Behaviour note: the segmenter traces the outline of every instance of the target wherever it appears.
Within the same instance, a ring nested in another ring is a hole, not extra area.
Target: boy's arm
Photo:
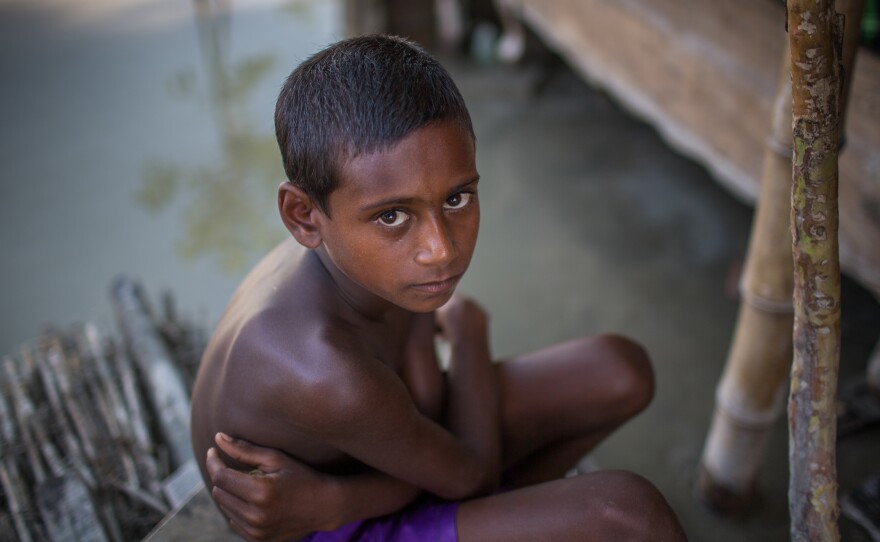
[[[450,431],[467,443],[484,459],[489,476],[485,489],[494,489],[497,485],[501,469],[501,430],[499,420],[499,403],[497,375],[492,363],[489,347],[487,315],[476,303],[467,298],[455,296],[437,312],[437,321],[443,335],[451,345],[451,357],[448,373],[449,381],[446,425]]]
[[[209,452],[207,467],[215,487],[212,494],[238,533],[254,540],[286,539],[316,530],[329,530],[351,521],[391,513],[410,503],[423,488],[451,500],[494,489],[500,469],[500,434],[496,374],[490,360],[486,316],[475,303],[457,298],[437,313],[437,321],[452,347],[446,429],[431,421],[412,401],[397,376],[391,377],[386,367],[375,365],[367,374],[337,382],[332,393],[322,393],[324,408],[315,408],[316,413],[335,408],[336,414],[320,420],[327,433],[322,438],[378,470],[359,475],[336,477],[320,474],[279,451],[252,445],[239,439],[227,441],[217,438],[217,445],[233,459],[259,468],[263,475],[254,476],[228,468],[215,452]],[[422,375],[429,380],[441,377],[427,370]],[[357,366],[371,366],[362,360]],[[425,389],[435,388],[427,383]]]
[[[254,468],[251,473],[240,472],[227,466],[214,448],[209,450],[206,465],[213,487],[211,495],[236,532],[247,539],[261,542],[293,539],[317,530],[328,531],[355,520],[378,516],[394,512],[409,504],[422,490],[387,475],[375,471],[342,477],[330,476],[316,471],[278,450],[257,446],[245,441],[218,434],[215,440],[219,448],[236,461]]]
[[[320,398],[309,398],[322,408],[300,412],[300,426],[310,427],[315,438],[376,469],[446,499],[457,499],[475,496],[493,490],[500,472],[500,455],[496,374],[489,358],[485,316],[476,304],[459,300],[438,315],[438,321],[452,343],[455,359],[451,368],[447,424],[442,425],[421,414],[400,377],[381,361],[358,356],[356,347],[347,348],[341,340],[334,341],[333,355],[340,361],[333,366],[339,371],[323,383],[312,386],[311,390],[320,390]]]

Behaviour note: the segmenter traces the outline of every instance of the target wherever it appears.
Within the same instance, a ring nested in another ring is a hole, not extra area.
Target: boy
[[[288,180],[278,188],[280,218],[295,239],[278,246],[248,276],[230,302],[206,350],[193,394],[192,426],[195,455],[214,498],[236,532],[251,540],[283,540],[305,535],[305,540],[469,541],[514,540],[683,540],[681,529],[663,497],[645,479],[623,472],[602,472],[562,479],[579,458],[648,404],[653,392],[653,372],[641,347],[614,335],[582,339],[495,364],[490,357],[487,315],[472,301],[452,296],[456,285],[470,263],[479,224],[475,140],[467,108],[447,72],[421,48],[399,37],[375,36],[344,40],[313,56],[289,75],[276,106],[276,131]],[[452,347],[447,373],[438,368],[433,342],[438,332]]]

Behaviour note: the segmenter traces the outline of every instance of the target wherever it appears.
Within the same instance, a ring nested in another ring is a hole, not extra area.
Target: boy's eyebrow
[[[368,204],[360,208],[361,211],[368,211],[392,205],[404,205],[412,203],[419,199],[415,197],[408,197],[404,198],[396,197]],[[451,195],[461,190],[470,185],[478,183],[481,177],[478,175],[454,187],[450,192]]]

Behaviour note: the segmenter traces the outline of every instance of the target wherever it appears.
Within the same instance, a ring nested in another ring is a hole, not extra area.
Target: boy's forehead
[[[434,181],[430,184],[453,184],[466,182],[477,176],[475,158],[475,143],[470,133],[456,124],[447,122],[431,124],[418,129],[392,144],[373,151],[359,154],[346,160],[341,169],[340,184],[334,192],[342,190],[359,198],[372,198],[385,191],[417,190],[424,187],[427,181]]]

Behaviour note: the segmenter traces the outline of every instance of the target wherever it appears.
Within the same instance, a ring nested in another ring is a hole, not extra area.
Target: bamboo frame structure
[[[733,340],[724,371],[716,392],[716,408],[702,457],[697,493],[715,509],[724,512],[739,512],[748,506],[757,475],[764,459],[767,439],[785,404],[785,385],[792,357],[793,309],[792,305],[793,277],[789,215],[791,199],[792,160],[790,49],[787,43],[773,113],[771,134],[766,144],[762,174],[761,191],[753,224],[743,277],[740,287],[742,300]],[[844,73],[851,75],[858,44],[860,22],[865,0],[838,0],[837,6],[850,22],[846,29],[843,56]],[[846,93],[841,94],[841,110],[845,111]]]
[[[790,470],[789,505],[791,519],[792,541],[839,541],[836,464],[836,417],[835,404],[840,348],[840,276],[838,234],[838,160],[840,111],[843,77],[841,62],[844,18],[837,14],[831,0],[789,0],[787,4],[791,53],[793,134],[794,142],[791,222],[795,276],[794,304],[795,312],[793,341],[795,345],[789,411],[789,438]]]

